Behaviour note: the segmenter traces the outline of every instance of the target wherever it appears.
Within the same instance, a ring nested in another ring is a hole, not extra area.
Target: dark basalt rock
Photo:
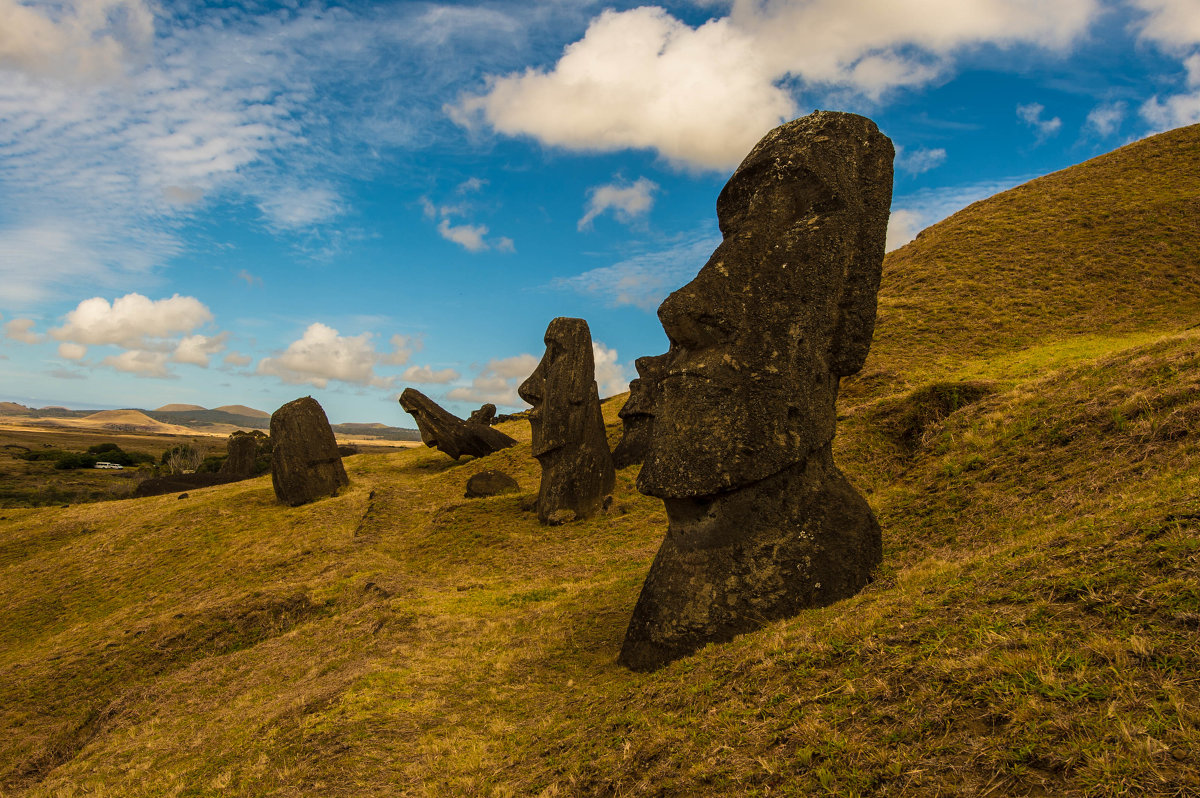
[[[227,457],[221,465],[219,473],[228,477],[233,480],[238,480],[248,478],[254,474],[256,456],[259,446],[258,438],[252,433],[247,433],[239,430],[232,432],[227,441]]]
[[[404,410],[414,417],[420,432],[422,441],[427,447],[436,448],[457,461],[462,455],[481,457],[517,444],[514,439],[486,425],[462,420],[442,408],[422,393],[412,388],[405,388],[398,400]]]
[[[724,640],[775,619],[852,595],[864,586],[881,558],[880,529],[868,506],[834,466],[831,454],[838,380],[861,369],[873,332],[891,194],[893,146],[869,119],[851,114],[818,112],[768,132],[737,169],[718,197],[717,212],[723,240],[694,280],[669,296],[657,311],[672,346],[638,372],[659,375],[642,394],[651,396],[649,445],[638,481],[639,491],[665,500],[669,529],[637,603],[619,659],[633,669],[654,669],[707,643]]]
[[[491,403],[485,403],[478,409],[472,412],[467,420],[470,423],[476,423],[486,425],[491,425],[495,418],[497,410],[496,406]]]
[[[359,454],[359,450],[356,446],[350,445],[338,445],[337,449],[339,454],[343,458]]]
[[[478,498],[495,496],[519,491],[519,485],[512,477],[503,472],[495,470],[486,470],[472,476],[466,483],[465,498]]]
[[[298,506],[324,496],[335,495],[339,488],[349,484],[332,430],[321,406],[312,397],[303,397],[282,406],[272,414],[270,422],[270,437],[274,445],[272,456],[272,480],[277,498],[282,502],[291,506]]]
[[[590,331],[585,320],[560,317],[550,322],[545,335],[546,351],[536,370],[518,389],[519,396],[534,406],[529,415],[532,432],[532,452],[541,465],[542,473],[537,506],[539,521],[546,524],[586,518],[595,513],[614,488],[615,476],[594,376],[594,362]]]
[[[662,376],[656,368],[663,363],[662,358],[642,357],[634,361],[639,377],[630,383],[630,395],[618,414],[623,423],[623,437],[612,453],[614,468],[619,469],[643,462],[649,445],[653,419],[652,411],[658,392],[658,382]]]
[[[176,474],[149,478],[141,481],[135,488],[131,496],[138,498],[174,493],[223,484],[233,481],[229,476],[221,473],[204,472],[200,473]]]

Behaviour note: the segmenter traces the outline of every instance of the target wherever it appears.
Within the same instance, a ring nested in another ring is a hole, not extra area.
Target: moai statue
[[[427,447],[436,448],[457,461],[463,454],[481,457],[517,444],[514,439],[485,424],[462,420],[442,408],[422,393],[412,388],[406,388],[398,399],[402,408],[412,416],[416,422],[423,442]]]
[[[335,495],[340,487],[348,485],[349,481],[343,466],[336,441],[326,415],[317,401],[310,397],[302,397],[282,406],[272,414],[270,422],[270,437],[273,443],[272,460],[272,479],[275,492],[279,501],[292,506],[300,505],[324,496]]]
[[[865,587],[881,557],[881,532],[870,508],[834,465],[831,453],[839,379],[861,369],[873,335],[892,185],[893,145],[869,119],[849,113],[817,112],[770,131],[739,166],[716,200],[723,240],[694,280],[669,296],[657,311],[671,345],[647,370],[659,374],[653,394],[650,443],[637,483],[641,492],[664,499],[669,528],[637,602],[618,660],[636,670],[654,669],[711,642],[724,641],[776,619],[850,596]]]
[[[491,425],[496,417],[497,409],[494,403],[484,403],[481,407],[470,414],[467,421],[471,423],[477,423],[485,425]]]
[[[662,358],[642,357],[634,361],[639,377],[630,383],[630,395],[618,414],[623,423],[623,437],[612,453],[614,468],[619,469],[643,462],[649,445],[653,418],[652,414],[661,375],[655,370],[663,362]]]
[[[520,397],[533,406],[529,416],[532,432],[532,453],[541,465],[542,474],[537,507],[539,520],[546,525],[585,518],[595,513],[614,489],[615,477],[594,375],[594,361],[590,331],[585,320],[561,317],[551,321],[545,335],[546,351],[534,373],[517,389]]]
[[[229,437],[227,441],[227,457],[219,469],[219,473],[233,480],[246,479],[254,474],[256,458],[261,440],[267,437],[258,431],[250,432],[235,430]]]

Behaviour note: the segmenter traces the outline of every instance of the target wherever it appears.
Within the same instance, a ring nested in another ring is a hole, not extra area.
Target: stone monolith
[[[872,339],[892,186],[893,145],[870,120],[853,114],[818,112],[778,127],[766,135],[743,161],[717,198],[717,216],[723,239],[695,279],[669,296],[657,311],[671,345],[648,369],[660,374],[652,394],[650,442],[638,481],[639,491],[664,499],[669,527],[638,600],[618,659],[637,670],[653,669],[711,642],[723,641],[775,619],[851,596],[867,584],[881,557],[881,531],[868,505],[834,465],[831,450],[839,379],[860,370]]]
[[[294,506],[303,504],[324,496],[335,495],[339,488],[349,484],[334,435],[325,413],[317,401],[311,397],[302,397],[283,405],[272,414],[270,422],[270,437],[273,443],[272,460],[272,480],[276,496],[283,503]]]

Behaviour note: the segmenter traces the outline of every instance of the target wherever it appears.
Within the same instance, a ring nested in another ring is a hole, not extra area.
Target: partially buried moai
[[[853,595],[866,585],[881,557],[881,532],[870,508],[834,465],[831,450],[839,379],[861,369],[873,335],[892,184],[893,145],[869,119],[848,113],[818,112],[778,127],[766,135],[740,165],[717,198],[717,214],[723,240],[694,280],[669,296],[657,310],[671,347],[642,373],[653,372],[650,442],[637,484],[641,492],[664,499],[669,528],[637,602],[619,658],[627,667],[653,669],[711,642],[724,641],[772,620]]]
[[[594,375],[594,360],[590,331],[585,320],[561,317],[550,321],[545,336],[546,351],[534,373],[517,389],[520,397],[533,406],[529,416],[532,432],[532,453],[541,465],[542,475],[537,508],[541,523],[560,523],[565,520],[582,519],[594,514],[613,491],[615,477]]]
[[[657,394],[660,375],[657,369],[663,364],[663,358],[642,357],[634,361],[639,377],[630,382],[630,395],[618,414],[623,423],[623,437],[612,453],[614,467],[620,469],[643,462],[649,447],[653,418],[652,413]]]
[[[310,397],[302,397],[283,405],[272,414],[270,421],[270,438],[273,443],[272,460],[272,481],[277,498],[283,503],[294,506],[310,502],[323,496],[335,495],[339,488],[349,484],[334,435],[325,413],[317,401]]]

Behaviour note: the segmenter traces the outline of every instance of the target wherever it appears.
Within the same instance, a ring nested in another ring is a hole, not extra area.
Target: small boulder
[[[520,491],[518,483],[510,476],[503,472],[495,470],[485,470],[474,475],[467,481],[465,498],[473,498],[488,497]]]

